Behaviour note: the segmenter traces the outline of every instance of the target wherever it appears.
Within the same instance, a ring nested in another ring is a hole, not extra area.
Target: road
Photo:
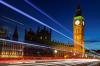
[[[88,59],[69,59],[65,60],[52,60],[46,61],[48,60],[44,61],[45,60],[41,61],[35,61],[25,62],[27,61],[23,62],[16,62],[4,63],[0,63],[0,66],[100,66],[100,60]]]

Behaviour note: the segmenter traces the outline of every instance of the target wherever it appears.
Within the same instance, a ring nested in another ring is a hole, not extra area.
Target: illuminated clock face
[[[76,25],[79,25],[80,23],[79,19],[78,21],[77,19],[75,22]]]
[[[83,24],[84,26],[84,22],[83,20]]]

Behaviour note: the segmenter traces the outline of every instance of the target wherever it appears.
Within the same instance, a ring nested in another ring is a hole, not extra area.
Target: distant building
[[[49,46],[56,49],[57,49],[57,53],[56,56],[64,57],[66,54],[66,52],[73,52],[74,48],[73,50],[73,45],[69,44],[71,43],[63,44],[65,43],[51,41],[51,37],[52,33],[51,29],[49,29],[45,27],[42,28],[40,27],[39,26],[36,32],[34,32],[31,27],[28,32],[25,28],[25,42],[34,44],[42,46]],[[37,49],[32,47],[26,46],[24,48],[24,54],[25,56],[29,56],[30,54],[30,56],[35,55],[34,52],[37,52],[39,50],[43,50],[41,49]],[[55,56],[54,50],[55,51],[54,49],[49,51],[50,53],[48,53],[47,55],[48,57],[48,54],[50,55],[51,54],[53,56]],[[39,53],[41,54],[41,52],[43,56],[43,52],[46,54],[45,55],[47,54],[45,53],[46,52],[49,52],[47,51],[49,50],[45,51],[45,52],[44,51],[40,51]],[[29,53],[26,52],[27,50],[28,52]]]
[[[73,51],[73,45],[72,45],[69,43],[65,44],[60,42],[52,42],[52,47],[56,49],[57,51],[56,55],[54,51],[54,55],[59,56],[57,57],[62,57],[67,56],[68,58]]]
[[[37,32],[37,36],[40,40],[45,41],[51,41],[51,29],[48,30],[44,25],[44,28],[40,29],[38,28]]]
[[[25,28],[25,42],[34,43],[35,42],[39,42],[43,44],[49,44],[47,43],[51,41],[51,29],[47,29],[46,27],[42,28],[38,27],[37,32],[34,32],[30,27],[30,30],[28,32]]]
[[[31,43],[37,39],[36,35],[32,30],[32,29],[31,27],[29,31],[28,32],[25,28],[25,34],[24,38],[25,42],[27,42]]]
[[[31,27],[28,32],[25,28],[25,34],[24,38],[26,43],[37,44],[35,45],[45,46],[49,47],[50,46],[51,38],[51,29],[47,29],[46,27],[41,28],[39,26],[36,32],[34,32]],[[48,50],[43,51],[45,50],[42,48],[36,47],[38,48],[34,47],[25,46],[24,49],[24,56],[37,56],[38,52],[41,56],[42,53],[42,56],[51,56],[52,55],[52,51],[50,49],[48,53]],[[31,50],[31,51],[30,52],[30,50]],[[40,51],[39,52],[39,50],[40,50]],[[28,52],[27,53],[27,51],[28,51]]]

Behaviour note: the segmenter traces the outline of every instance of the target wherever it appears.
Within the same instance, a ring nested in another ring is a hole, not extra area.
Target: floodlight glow
[[[42,10],[35,5],[29,1],[27,0],[23,0],[32,7],[34,8],[42,14],[44,15],[57,24],[66,31],[66,30],[70,31],[68,33],[70,32],[71,34],[72,32],[63,26],[56,20],[50,16]]]
[[[20,24],[20,25],[24,25],[24,24],[17,21],[8,17],[4,16],[1,16],[4,18],[14,22]]]
[[[7,3],[2,0],[0,0],[0,3],[4,5],[17,12],[21,14],[22,15],[23,15],[32,20],[36,21],[36,22],[41,24],[51,29],[56,32],[69,39],[73,41],[73,39],[68,36],[67,36],[59,31],[46,24],[39,20],[24,12],[19,9],[18,9],[11,5]],[[92,51],[91,49],[90,51]],[[79,43],[79,45],[80,45],[80,44]],[[85,46],[85,48],[86,48],[86,47]],[[88,49],[88,48],[87,47],[87,49]]]
[[[55,55],[58,51],[56,50],[54,50]]]
[[[4,19],[0,18],[0,20],[4,21],[4,22],[8,23],[10,22]]]
[[[58,33],[67,38],[71,40],[73,40],[73,39],[69,37],[57,30],[46,24],[35,18],[28,14],[24,12],[19,9],[18,9],[11,5],[7,3],[2,0],[0,0],[0,3],[4,5],[17,12],[21,14],[22,15],[26,16],[26,17],[39,23],[49,28]]]

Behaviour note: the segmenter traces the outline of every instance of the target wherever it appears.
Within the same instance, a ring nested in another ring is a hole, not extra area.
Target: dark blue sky
[[[50,16],[56,20],[66,28],[66,30],[65,30],[61,27],[45,16],[43,15],[34,8],[33,8],[29,5],[23,0],[3,0],[6,2],[23,11],[38,19],[52,27],[58,30],[68,36],[72,38],[73,38],[73,29],[72,31],[73,23],[73,16],[75,15],[75,11],[78,3],[78,0],[29,0],[31,3],[35,5],[39,8],[45,12]],[[99,49],[100,45],[100,1],[98,0],[80,0],[81,7],[82,11],[82,15],[84,16],[85,20],[85,46],[91,49]],[[0,5],[0,24],[4,25],[10,30],[8,31],[13,33],[14,27],[17,25],[19,29],[20,35],[20,41],[23,41],[24,34],[24,30],[25,28],[29,29],[31,27],[35,32],[37,25],[41,25],[37,23],[36,22],[31,20],[24,16],[16,12],[1,4]],[[53,31],[52,34],[52,40],[55,40],[60,41],[66,43],[67,43],[68,41],[73,42],[67,38],[66,38],[63,36]],[[12,21],[6,18],[14,19],[13,20],[13,21]],[[14,22],[14,20],[15,20],[17,21]]]

